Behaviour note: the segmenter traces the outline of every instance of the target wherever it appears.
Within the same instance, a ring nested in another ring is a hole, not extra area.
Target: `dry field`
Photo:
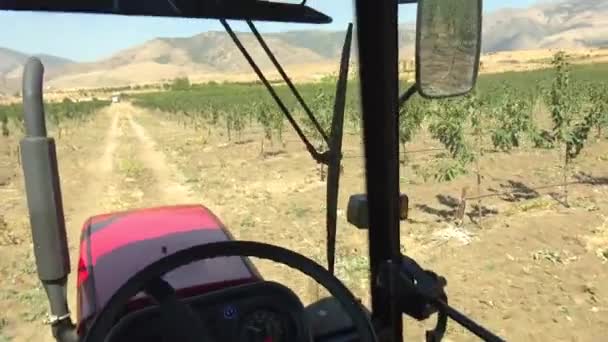
[[[462,188],[475,183],[472,175],[447,183],[424,182],[413,170],[424,166],[431,156],[423,154],[413,155],[404,170],[402,190],[410,196],[410,219],[402,224],[402,245],[404,251],[448,278],[448,292],[452,304],[511,341],[603,341],[608,335],[608,140],[592,141],[578,159],[573,173],[579,175],[580,184],[570,186],[570,209],[557,202],[559,187],[536,192],[529,188],[560,182],[559,157],[555,151],[521,150],[511,153],[494,153],[483,159],[483,192],[516,191],[516,195],[487,198],[483,202],[485,216],[481,228],[467,217],[460,227],[450,221]],[[140,207],[182,203],[202,203],[214,211],[239,239],[263,241],[285,246],[324,263],[324,182],[320,180],[318,167],[292,133],[287,135],[285,146],[275,144],[262,159],[259,155],[260,135],[251,132],[237,145],[219,134],[203,140],[193,129],[183,127],[163,113],[142,110],[126,102],[104,108],[92,120],[72,129],[58,141],[58,155],[71,253],[75,255],[81,225],[88,216],[98,213]],[[48,304],[35,274],[21,171],[15,155],[16,139],[0,137],[0,341],[50,341],[50,329],[44,325]],[[345,138],[344,172],[340,191],[337,257],[337,275],[359,296],[367,302],[366,233],[346,224],[345,211],[348,195],[365,191],[360,135],[349,134]],[[297,292],[305,303],[322,294],[305,276],[276,265],[255,261],[266,278],[283,282]],[[446,341],[471,341],[476,340],[456,325],[451,325]],[[406,335],[415,340],[423,340],[422,326],[406,319]],[[418,149],[437,146],[425,135],[407,148]],[[74,308],[73,281],[69,293]]]
[[[538,49],[536,50],[502,51],[500,52],[485,54],[481,57],[482,64],[481,73],[488,74],[499,73],[513,71],[527,71],[552,67],[550,63],[553,55],[560,50],[556,49]],[[580,48],[578,49],[563,49],[571,58],[572,62],[578,64],[604,63],[608,61],[608,50],[601,48]]]
[[[100,70],[96,73],[105,77],[111,74],[121,75],[113,78],[123,80],[117,83],[104,83],[89,74],[78,75],[62,78],[60,83],[53,86],[46,90],[45,99],[52,101],[60,101],[67,97],[74,99],[93,96],[102,99],[109,98],[110,93],[99,89],[101,83],[107,87],[120,87],[129,86],[134,87],[146,85],[156,88],[162,84],[164,80],[169,80],[180,74],[172,70],[164,73],[157,70],[158,65],[146,64],[119,70],[107,69]],[[534,50],[504,51],[481,55],[482,68],[479,73],[486,74],[493,74],[514,71],[526,71],[549,68],[551,59],[557,49],[540,49]],[[290,65],[287,69],[292,80],[297,83],[308,83],[317,81],[334,72],[339,68],[336,60],[331,62],[303,63],[295,65]],[[181,74],[188,75],[192,83],[225,82],[246,82],[257,81],[257,76],[252,71],[228,73],[209,72],[200,68],[192,68]],[[566,53],[572,57],[572,62],[578,64],[603,63],[608,62],[608,49],[594,48],[564,49]],[[0,96],[0,104],[20,102],[20,97],[13,94]],[[264,70],[269,80],[277,80],[281,77],[274,69]],[[130,89],[123,93],[135,94],[143,92],[155,91],[157,89],[146,89],[142,90]],[[414,76],[411,71],[400,75],[403,80],[412,80]],[[83,78],[88,80],[83,83]],[[83,97],[83,92],[88,94]]]

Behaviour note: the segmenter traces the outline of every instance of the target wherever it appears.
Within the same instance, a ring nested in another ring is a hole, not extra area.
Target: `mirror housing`
[[[416,82],[419,94],[427,98],[440,98],[464,95],[472,90],[476,82],[478,73],[481,48],[482,18],[482,0],[418,0],[416,31]]]
[[[350,196],[347,208],[347,221],[351,224],[360,229],[368,229],[369,226],[367,194],[356,194]],[[399,210],[400,220],[405,220],[409,218],[409,197],[405,194],[400,194],[399,201]]]

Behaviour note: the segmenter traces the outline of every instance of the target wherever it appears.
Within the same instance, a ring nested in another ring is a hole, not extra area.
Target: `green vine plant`
[[[362,127],[362,117],[361,104],[359,100],[358,96],[348,96],[347,94],[345,105],[345,120],[344,125],[346,134],[350,134],[359,135],[361,131]],[[358,90],[355,85],[352,89]]]
[[[237,138],[238,142],[242,142],[242,134],[246,127],[246,122],[245,111],[240,108],[235,108],[237,109],[233,109],[233,114],[234,116],[233,121],[233,125],[235,130],[237,134]]]
[[[590,111],[593,112],[592,116],[595,116],[596,120],[595,124],[597,132],[596,136],[599,140],[604,136],[602,131],[603,127],[608,126],[608,86],[602,83],[600,84],[590,84],[588,88],[589,98],[591,105]]]
[[[441,102],[433,114],[433,122],[429,125],[429,130],[433,138],[436,139],[447,149],[451,161],[444,158],[440,159],[434,173],[434,177],[438,182],[450,181],[461,175],[466,173],[466,166],[474,160],[474,154],[470,145],[467,141],[465,135],[465,130],[467,123],[468,110],[465,110],[462,99],[450,99]]]
[[[531,122],[531,123],[527,131],[529,138],[532,142],[535,148],[544,149],[551,149],[555,147],[555,141],[551,131],[546,130],[538,128],[535,122]]]
[[[533,92],[531,93],[529,101],[530,109],[530,120],[526,132],[527,138],[532,144],[534,148],[541,149],[551,149],[555,148],[555,140],[552,133],[552,130],[539,127],[535,115],[539,112],[545,109],[546,103],[546,94],[548,94],[548,90],[546,90],[544,84],[538,84]]]
[[[24,119],[22,115],[17,115],[12,118],[13,123],[12,126],[16,128],[17,134],[17,136],[22,137],[25,133],[25,126]],[[21,166],[21,159],[20,146],[18,143],[12,153],[17,162],[18,165]]]
[[[50,109],[50,112],[54,114],[56,118],[58,126],[58,138],[60,139],[62,135],[62,130],[65,135],[69,134],[69,130],[67,125],[61,125],[63,118],[67,118],[68,120],[73,118],[73,101],[68,98],[64,98],[62,102],[63,106],[60,108],[56,106],[56,110]]]
[[[65,128],[62,122],[62,113],[56,111],[50,110],[47,115],[49,119],[50,124],[55,128],[57,136],[57,139],[62,139],[62,138],[65,133]]]
[[[199,132],[203,131],[206,127],[208,112],[207,113],[208,108],[200,108],[196,110],[197,114],[197,115],[194,116],[194,121],[193,123],[195,131]]]
[[[311,109],[315,117],[326,134],[330,135],[331,124],[333,112],[333,97],[329,96],[325,91],[319,89],[311,103]],[[311,137],[311,141],[320,152],[325,149],[326,144],[322,136],[318,131],[311,120],[306,116],[303,120],[303,128],[306,134],[306,136]],[[324,164],[319,164],[319,173],[321,181],[325,180],[325,171]]]
[[[261,141],[260,156],[265,157],[264,150],[264,146],[265,140],[268,140],[272,146],[273,141],[272,140],[272,113],[269,107],[266,103],[259,103],[257,106],[257,119],[258,123],[262,126],[263,130],[263,135]]]
[[[193,125],[195,121],[195,118],[192,116],[190,114],[187,110],[182,110],[181,113],[182,114],[178,116],[178,121],[180,122],[184,129],[191,125]]]
[[[95,98],[91,101],[74,102],[67,98],[58,103],[45,103],[44,106],[51,125],[60,127],[63,122],[67,120],[72,120],[79,124],[91,119],[92,114],[104,106],[109,105],[110,101],[101,101]],[[14,104],[0,105],[0,135],[6,137],[12,135],[16,137],[23,137],[25,130],[23,119],[23,106],[19,103]],[[14,148],[9,148],[9,156],[14,156],[20,166],[21,164],[18,144],[13,144]],[[60,130],[59,134],[63,133]]]
[[[588,110],[582,118],[580,116],[581,103],[580,98],[574,91],[570,76],[570,64],[565,53],[561,51],[554,55],[552,62],[555,72],[551,88],[549,94],[549,101],[551,116],[553,127],[552,135],[554,140],[563,148],[563,204],[568,207],[568,181],[570,166],[571,162],[580,154],[587,140],[590,131],[597,123],[597,113],[593,110]]]
[[[495,124],[491,131],[491,137],[494,148],[504,152],[509,152],[515,148],[518,148],[522,144],[525,133],[529,132],[533,122],[531,114],[531,104],[530,99],[521,97],[508,88],[504,88],[502,100],[498,107],[493,112]]]
[[[441,158],[434,163],[434,180],[441,182],[450,181],[466,173],[469,164],[474,163],[477,182],[477,192],[481,194],[481,182],[483,177],[479,161],[484,153],[483,148],[487,117],[483,102],[476,92],[473,92],[462,98],[445,100],[440,103],[433,112],[432,119],[429,130],[433,138],[438,140],[447,151],[447,158]],[[466,209],[466,194],[469,187],[464,187],[462,191],[459,208],[456,213],[457,224],[462,223]],[[481,226],[482,208],[481,198],[477,205],[478,220],[477,224]],[[473,134],[467,138],[467,128],[472,128]]]
[[[282,145],[280,146],[285,147],[285,142],[283,138],[284,129],[284,125],[285,119],[283,113],[279,111],[274,111],[271,118],[272,122],[272,127],[276,134],[277,141]]]
[[[242,142],[242,133],[245,127],[245,119],[244,115],[241,111],[236,108],[231,108],[225,113],[224,117],[226,124],[229,142],[232,138],[232,134],[233,130],[237,136],[237,142]]]
[[[213,129],[216,125],[219,119],[219,113],[216,107],[214,106],[209,106],[206,110],[205,116],[204,121],[205,119],[205,125],[207,128],[207,137],[211,138],[213,130]]]
[[[23,118],[22,111],[22,106],[15,104],[11,105],[0,105],[0,121],[1,135],[4,137],[8,137],[12,135],[16,135],[18,137],[23,136],[24,130],[22,122]],[[18,144],[14,144],[16,149],[10,148],[8,150],[8,155],[12,158],[14,154],[18,155]]]
[[[353,108],[353,106],[347,105],[346,110],[346,115],[347,120],[350,124],[350,128],[353,133],[360,133],[361,127],[361,113],[360,109],[356,108]]]
[[[10,131],[8,127],[8,116],[4,113],[0,113],[0,119],[2,135],[4,137],[9,137],[10,135]]]
[[[481,192],[481,187],[483,178],[480,164],[480,160],[484,154],[484,137],[486,133],[487,118],[484,104],[481,99],[477,96],[476,92],[473,92],[465,98],[463,104],[469,118],[475,142],[475,148],[472,149],[474,165],[475,165],[476,181],[478,199],[477,208],[477,212],[478,216],[477,223],[481,228],[482,222],[483,210]],[[461,199],[461,205],[462,209],[458,218],[462,223],[466,202],[465,194]],[[463,189],[463,194],[467,193],[465,189]]]
[[[232,139],[233,123],[233,115],[232,111],[228,111],[223,113],[223,118],[225,123],[225,127],[229,143]]]
[[[213,126],[217,125],[219,123],[220,113],[219,109],[216,107],[212,107],[210,119],[210,121],[209,123]]]
[[[402,155],[401,164],[404,168],[408,160],[407,156],[406,145],[411,141],[422,126],[425,116],[425,108],[422,99],[418,97],[413,97],[400,109],[399,116],[399,140],[401,145]]]
[[[254,102],[250,105],[245,107],[246,112],[245,113],[246,117],[247,115],[247,120],[250,127],[254,125],[254,124],[257,120],[257,111],[259,106],[259,102]]]

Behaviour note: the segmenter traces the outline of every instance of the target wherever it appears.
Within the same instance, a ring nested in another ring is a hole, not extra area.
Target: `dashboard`
[[[232,341],[247,342],[288,342],[311,341],[310,329],[306,319],[303,305],[297,296],[288,288],[280,284],[272,282],[258,282],[250,284],[237,286],[189,298],[183,299],[201,319],[209,336],[216,341],[228,342]],[[170,336],[166,334],[167,325],[163,323],[158,306],[152,306],[128,314],[120,319],[111,331],[106,341],[115,342],[139,341],[160,342],[171,341]]]

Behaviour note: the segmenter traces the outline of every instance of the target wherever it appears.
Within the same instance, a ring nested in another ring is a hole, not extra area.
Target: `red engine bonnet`
[[[217,217],[208,209],[201,205],[183,205],[143,209],[99,215],[89,218],[85,223],[81,234],[77,286],[77,322],[79,326],[100,312],[114,293],[132,276],[145,267],[169,254],[197,245],[205,243],[232,240],[231,235]],[[183,296],[198,294],[224,287],[261,280],[254,267],[244,257],[226,257],[199,261],[176,269],[166,274],[164,278]],[[140,294],[131,301],[134,303],[144,297]]]

